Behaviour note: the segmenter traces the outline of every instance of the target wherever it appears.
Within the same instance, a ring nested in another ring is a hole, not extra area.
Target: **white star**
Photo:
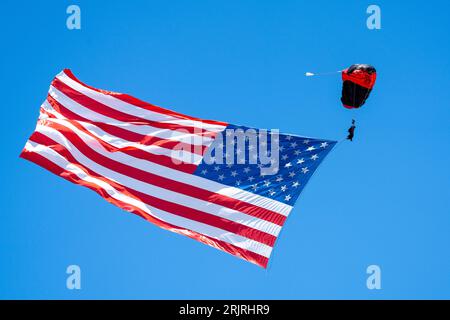
[[[293,178],[296,174],[295,172],[290,172],[289,175],[289,177]]]
[[[305,150],[307,151],[311,151],[315,150],[315,147],[313,146],[310,147]]]
[[[246,173],[250,172],[250,168],[249,167],[245,167],[247,168],[244,168],[244,172]]]
[[[305,144],[309,144],[310,140],[307,139],[302,142]]]
[[[310,171],[309,170],[307,167],[303,167],[305,168],[302,168],[302,172],[305,174]]]
[[[272,189],[270,190],[269,191],[270,196],[273,196],[277,193]]]
[[[237,187],[238,186],[241,184],[241,180],[237,180],[236,183]]]
[[[242,150],[239,148],[236,149],[236,154],[239,155],[242,153]]]
[[[232,171],[231,174],[232,177],[236,177],[237,175],[237,171]]]
[[[206,175],[208,171],[205,169],[204,169],[200,172],[204,175]]]
[[[290,135],[286,136],[286,140],[290,141],[292,138],[292,136],[288,136]]]
[[[295,149],[294,154],[298,156],[301,152],[300,150],[296,150]]]
[[[293,148],[297,147],[297,144],[298,143],[294,142],[289,145]]]
[[[247,179],[251,182],[254,180],[254,177],[251,176]]]
[[[310,158],[313,160],[317,160],[319,158],[317,154],[314,155]]]
[[[222,174],[218,176],[218,178],[220,181],[224,180],[225,176]]]
[[[277,176],[276,181],[279,182],[283,181],[283,177],[280,175],[281,176]]]
[[[232,164],[227,164],[227,167],[230,168],[234,165]]]
[[[297,181],[293,183],[292,186],[292,187],[296,188],[301,184]]]
[[[287,186],[285,185],[284,184],[281,188],[281,191],[285,192],[287,190]]]
[[[267,187],[270,185],[270,181],[266,180],[264,182],[264,186]]]
[[[257,184],[254,184],[250,187],[255,191],[257,190]]]
[[[272,173],[274,174],[278,173],[279,169],[280,168],[275,167],[271,169]]]
[[[301,164],[305,162],[305,161],[302,157],[302,159],[297,160],[297,164]]]
[[[287,160],[288,158],[288,156],[286,154],[282,156],[282,160]]]
[[[320,147],[322,148],[326,148],[328,145],[328,143],[326,142],[322,142],[324,143],[321,143]]]
[[[214,169],[215,171],[219,171],[220,169],[220,167],[219,166],[215,166]]]
[[[284,146],[280,146],[279,149],[279,151],[284,151],[285,147],[284,149]]]
[[[285,197],[285,201],[288,201],[292,198],[290,197],[292,196],[288,195],[286,196]]]
[[[291,162],[289,162],[285,164],[285,167],[288,168],[292,166]]]

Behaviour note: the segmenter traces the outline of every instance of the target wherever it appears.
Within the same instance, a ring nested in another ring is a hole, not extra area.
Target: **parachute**
[[[373,66],[365,64],[354,64],[347,69],[342,71],[342,76],[343,84],[341,101],[344,107],[350,109],[359,108],[365,103],[371,92],[376,80],[376,70]]]
[[[321,73],[306,72],[305,77],[311,77],[336,74],[341,72],[343,83],[341,101],[344,107],[348,109],[357,109],[364,105],[372,90],[375,84],[377,75],[375,67],[367,64],[353,64],[347,69],[340,71]],[[347,140],[353,141],[355,134],[356,122],[353,118],[351,127],[347,130],[348,132]]]

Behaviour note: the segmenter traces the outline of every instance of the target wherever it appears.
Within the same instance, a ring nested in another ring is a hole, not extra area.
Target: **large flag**
[[[215,121],[199,119],[158,107],[128,95],[96,89],[83,83],[67,69],[53,78],[46,101],[42,104],[36,128],[26,144],[21,156],[72,182],[92,189],[108,201],[123,209],[134,213],[163,228],[189,237],[239,257],[263,267],[267,266],[275,242],[297,198],[320,163],[334,146],[336,141],[308,138],[295,135],[281,134],[276,130],[262,130]]]

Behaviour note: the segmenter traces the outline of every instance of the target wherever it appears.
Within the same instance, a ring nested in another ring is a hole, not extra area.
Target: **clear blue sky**
[[[366,29],[366,1],[31,1],[24,3],[2,0],[0,18],[1,52],[2,124],[0,256],[0,298],[268,298],[450,298],[450,169],[450,85],[449,2],[445,1],[375,1],[382,9],[382,30],[373,31]],[[70,183],[17,156],[34,128],[40,104],[45,99],[50,81],[62,68],[71,68],[80,79],[93,86],[131,94],[147,101],[191,115],[261,128],[279,128],[284,132],[341,140],[353,116],[358,121],[356,142],[338,145],[310,182],[287,222],[278,242],[268,271],[184,237],[163,230],[104,201],[94,192]],[[340,77],[304,78],[304,71],[331,71],[341,69],[353,63],[369,63],[377,66],[379,78],[371,98],[361,110],[353,112],[340,107]],[[78,264],[82,271],[82,291],[70,291],[65,288],[66,266]],[[378,264],[382,271],[382,291],[371,291],[366,288],[366,266]],[[66,29],[66,6],[76,3],[82,8],[82,30]]]

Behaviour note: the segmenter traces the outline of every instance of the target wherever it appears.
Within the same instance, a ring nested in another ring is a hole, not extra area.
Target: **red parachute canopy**
[[[354,64],[342,72],[343,87],[342,88],[342,95],[341,99],[343,106],[349,109],[360,108],[369,96],[375,84],[376,78],[376,70],[373,66],[365,64]]]

